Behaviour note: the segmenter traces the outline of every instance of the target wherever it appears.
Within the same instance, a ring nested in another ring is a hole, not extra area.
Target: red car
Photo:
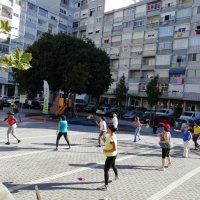
[[[169,115],[159,115],[161,116],[157,116],[155,120],[155,124],[158,126],[162,126],[164,124],[168,124],[173,127],[176,119],[175,116]]]

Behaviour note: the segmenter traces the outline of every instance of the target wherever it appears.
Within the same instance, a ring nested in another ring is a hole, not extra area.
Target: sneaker
[[[7,142],[4,144],[9,145],[10,145],[10,142]]]
[[[22,140],[18,140],[18,143],[22,142],[20,141]]]
[[[58,151],[58,148],[55,148],[54,151]]]
[[[97,188],[98,190],[102,190],[106,191],[108,188],[108,186],[107,185],[103,185],[103,186]]]
[[[96,147],[101,147],[101,145],[97,145]]]
[[[159,171],[165,171],[165,168],[161,167],[160,166]]]
[[[113,180],[115,181],[120,179],[120,177],[119,176],[115,176]]]

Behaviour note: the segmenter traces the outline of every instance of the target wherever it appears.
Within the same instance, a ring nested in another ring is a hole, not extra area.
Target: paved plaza
[[[16,134],[23,141],[17,145],[15,139],[11,140],[11,145],[5,146],[7,125],[5,123],[0,123],[0,180],[12,193],[16,200],[36,200],[36,196],[34,186],[38,185],[42,200],[78,200],[156,200],[160,199],[167,200],[200,200],[200,150],[196,151],[193,150],[193,144],[191,144],[192,149],[189,159],[182,158],[182,142],[178,134],[173,134],[173,139],[174,147],[172,151],[172,166],[164,172],[158,170],[161,162],[161,150],[158,145],[158,138],[153,135],[150,128],[142,128],[142,140],[137,143],[132,142],[132,133],[128,122],[119,122],[126,124],[128,128],[123,127],[117,134],[118,140],[118,152],[117,167],[119,171],[120,180],[110,182],[108,191],[99,191],[96,188],[104,184],[104,172],[103,170],[105,158],[102,152],[102,148],[96,148],[98,133],[98,127],[88,123],[83,124],[69,123],[69,138],[72,145],[70,150],[66,144],[63,137],[60,141],[60,146],[59,151],[54,151],[55,145],[57,123],[53,122],[35,120],[23,117],[23,122],[19,124]],[[110,169],[110,180],[114,178],[114,173]],[[85,181],[80,181],[78,177],[84,177]],[[0,117],[0,121],[4,118],[1,112]]]

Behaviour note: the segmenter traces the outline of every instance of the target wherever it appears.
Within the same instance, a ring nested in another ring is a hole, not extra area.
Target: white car
[[[156,112],[156,115],[172,115],[174,113],[172,109],[171,109],[165,108],[167,109],[161,109]]]
[[[110,108],[105,106],[102,106],[98,108],[97,107],[96,114],[103,115],[107,115],[111,112]]]

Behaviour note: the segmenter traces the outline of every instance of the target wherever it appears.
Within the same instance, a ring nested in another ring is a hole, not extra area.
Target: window
[[[135,14],[134,13],[134,8],[132,8],[124,10],[124,16],[127,16]]]
[[[132,27],[132,25],[133,21],[128,21],[130,22],[124,22],[123,24],[123,28],[128,28]]]
[[[73,22],[73,28],[78,28],[78,22]]]
[[[176,64],[180,65],[182,63],[186,63],[186,55],[181,55],[177,56],[176,55],[172,56],[172,64]]]
[[[148,3],[147,10],[148,12],[160,9],[161,7],[161,2],[154,2],[149,4]]]
[[[9,47],[4,45],[0,44],[0,52],[3,53],[8,53],[9,51]]]
[[[63,4],[68,5],[68,0],[61,0],[62,5]]]
[[[187,49],[188,47],[188,39],[178,39],[180,40],[175,40],[174,43],[173,48],[174,50],[179,49]]]
[[[110,43],[109,42],[109,39],[105,39],[104,42],[106,44]]]
[[[118,26],[113,26],[113,31],[121,31],[122,29],[122,25],[116,25]]]
[[[100,33],[100,30],[96,30],[96,34]]]
[[[137,27],[144,26],[145,22],[145,20],[143,19],[138,20],[134,21],[134,27]]]
[[[94,32],[89,32],[88,35],[92,35],[93,33]]]
[[[197,14],[200,14],[200,6],[198,6],[197,9]]]
[[[170,15],[166,15],[164,18],[164,21],[169,21],[170,19]]]
[[[29,2],[28,3],[28,8],[33,11],[36,12],[37,12],[37,6],[36,6],[33,4]]]
[[[13,13],[13,16],[18,17],[19,17],[19,14],[15,13]]]
[[[199,37],[194,37],[190,39],[190,47],[195,46],[199,46],[200,45],[200,41]]]
[[[177,32],[185,32],[186,30],[186,28],[179,28]]]
[[[101,5],[97,7],[97,12],[98,12],[103,10],[103,6]]]
[[[195,54],[189,54],[188,57],[188,61],[198,61],[199,63],[200,59],[200,54],[193,53]]]
[[[48,15],[48,11],[42,8],[39,8],[39,14],[45,17],[49,16]]]
[[[90,9],[90,14],[88,15],[93,16],[94,12],[95,12],[95,8],[91,8],[93,9]]]
[[[65,15],[66,15],[66,11],[62,9],[60,9],[60,13],[64,14]]]
[[[173,27],[171,26],[167,26],[169,27],[161,27],[160,30],[160,37],[167,36],[172,36],[173,34]]]
[[[102,21],[102,17],[97,17],[96,20],[97,23],[101,23]]]
[[[170,41],[171,42],[166,41],[168,42],[163,42],[159,43],[159,45],[158,49],[160,50],[171,49],[172,47],[172,42]]]
[[[80,7],[80,3],[75,3],[74,6],[75,8],[79,8]]]
[[[187,9],[179,10],[177,13],[177,18],[182,18],[191,16],[191,8],[189,8]]]

